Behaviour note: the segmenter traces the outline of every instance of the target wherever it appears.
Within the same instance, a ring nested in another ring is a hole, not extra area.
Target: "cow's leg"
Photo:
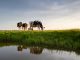
[[[20,30],[20,27],[17,28]]]
[[[27,28],[28,27],[24,27],[24,32]]]
[[[33,27],[30,29],[33,30]]]
[[[25,27],[25,30],[27,30],[27,27]]]
[[[43,30],[43,27],[41,25],[41,30]]]
[[[37,28],[40,30],[40,27]]]
[[[29,27],[28,30],[33,30],[33,29],[30,25],[30,29]]]
[[[27,26],[26,29],[27,31]]]
[[[24,30],[25,32],[25,28],[24,26]]]
[[[22,31],[24,28],[25,27],[22,27]]]
[[[21,29],[21,27],[17,27],[19,28],[20,31]]]
[[[25,27],[22,27],[22,30],[25,30]]]

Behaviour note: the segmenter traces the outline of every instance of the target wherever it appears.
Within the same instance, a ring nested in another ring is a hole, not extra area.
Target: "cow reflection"
[[[30,47],[30,53],[33,54],[41,54],[43,50],[43,48],[39,47]],[[17,48],[17,51],[23,51],[23,49],[27,49],[27,46],[23,45],[19,45]]]
[[[23,45],[19,45],[17,48],[17,51],[23,51],[23,49],[27,49],[27,46]]]
[[[41,54],[43,50],[43,48],[39,47],[31,47],[30,49],[30,53],[35,54]]]
[[[80,50],[76,50],[78,51],[75,51],[77,55],[80,55]]]

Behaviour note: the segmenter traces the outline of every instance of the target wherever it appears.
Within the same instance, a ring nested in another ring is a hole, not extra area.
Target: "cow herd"
[[[43,27],[43,25],[41,21],[40,21],[34,20],[36,21],[30,21],[29,24],[20,22],[17,23],[17,27],[19,28],[20,31],[20,29],[25,30],[33,30],[34,27],[36,27],[40,30],[42,30],[46,27]],[[29,28],[28,29],[28,27],[29,27]]]

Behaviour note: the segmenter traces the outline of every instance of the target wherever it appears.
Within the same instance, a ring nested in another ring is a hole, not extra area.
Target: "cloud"
[[[51,26],[51,24],[52,24],[58,28],[59,27],[64,26],[62,27],[67,27],[75,24],[76,26],[80,23],[78,23],[80,19],[79,17],[80,15],[80,0],[0,0],[0,22],[4,22],[2,23],[6,24],[10,23],[14,25],[14,23],[18,22],[19,21],[28,21],[37,19],[42,20],[45,25],[47,26]],[[4,25],[1,23],[0,23],[0,24]],[[6,22],[9,21],[8,23]],[[67,24],[69,25],[66,25]]]
[[[6,13],[6,12],[11,13],[12,13],[12,12],[16,14],[21,13],[25,15],[33,15],[31,16],[35,15],[40,16],[47,16],[52,17],[56,18],[54,17],[68,16],[77,12],[79,12],[80,8],[80,0],[4,0],[0,1],[0,9],[1,13],[2,11]]]

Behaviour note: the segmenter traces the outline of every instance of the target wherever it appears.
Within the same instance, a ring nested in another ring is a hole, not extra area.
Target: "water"
[[[75,53],[76,52],[72,52],[60,50],[54,50],[50,49],[52,50],[44,48],[36,46],[37,47],[33,46],[29,47],[28,46],[16,45],[11,45],[9,46],[4,46],[0,47],[0,60],[80,60],[80,55]]]

